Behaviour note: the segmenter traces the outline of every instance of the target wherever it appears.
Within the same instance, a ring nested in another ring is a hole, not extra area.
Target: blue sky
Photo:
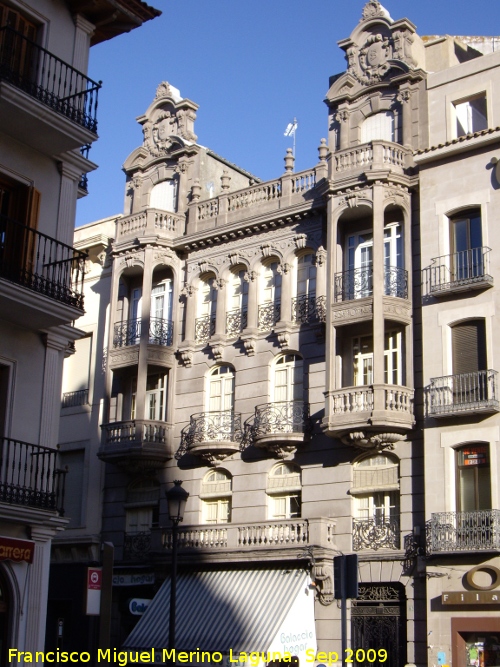
[[[89,175],[89,195],[77,203],[77,226],[123,211],[124,177],[121,167],[128,154],[142,143],[142,132],[134,118],[144,113],[154,97],[157,85],[163,80],[180,89],[181,95],[199,104],[195,128],[199,142],[266,181],[283,173],[283,158],[291,140],[282,133],[295,115],[299,123],[296,140],[296,171],[305,169],[317,163],[317,146],[327,130],[327,110],[323,100],[328,89],[328,76],[345,70],[344,54],[337,46],[338,40],[348,37],[360,19],[365,0],[147,0],[163,12],[162,16],[129,33],[91,49],[89,76],[104,83],[99,95],[98,121],[100,138],[93,146],[89,156],[100,168]],[[496,0],[384,0],[393,19],[407,17],[417,26],[418,34],[500,35],[500,2]]]

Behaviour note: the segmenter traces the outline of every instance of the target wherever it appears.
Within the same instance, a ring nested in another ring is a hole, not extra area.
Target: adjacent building
[[[86,173],[97,167],[88,158],[88,149],[97,136],[97,102],[100,85],[86,76],[89,46],[128,31],[159,13],[138,0],[88,3],[79,0],[22,2],[7,0],[0,3],[0,503],[0,661],[6,665],[8,646],[24,651],[44,650],[51,541],[69,522],[64,516],[65,471],[57,455],[61,384],[64,357],[71,353],[82,332],[72,324],[84,313],[83,280],[86,255],[72,246],[77,198],[86,194]]]
[[[197,143],[194,127],[197,106],[165,81],[141,118],[145,142],[125,160],[126,185],[124,214],[77,229],[76,247],[87,254],[84,285],[88,313],[77,324],[87,335],[76,342],[77,355],[67,360],[59,444],[73,484],[70,528],[54,541],[54,560],[85,563],[96,556],[101,541],[113,543],[115,551],[111,645],[159,649],[168,645],[169,567],[172,542],[164,493],[178,479],[190,495],[180,533],[177,648],[212,651],[289,651],[304,660],[306,650],[341,651],[340,611],[334,599],[332,557],[341,553],[359,555],[359,597],[348,604],[348,633],[359,664],[370,664],[386,650],[388,666],[499,664],[500,518],[498,475],[499,408],[496,363],[496,281],[500,280],[496,244],[500,190],[500,122],[497,99],[500,57],[493,38],[420,37],[409,19],[393,20],[377,0],[368,1],[350,37],[338,43],[346,53],[347,70],[331,78],[327,94],[328,134],[319,144],[317,165],[297,174],[291,149],[287,152],[283,175],[265,183]]]

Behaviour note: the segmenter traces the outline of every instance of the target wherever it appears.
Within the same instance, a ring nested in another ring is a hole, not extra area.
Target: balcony
[[[62,398],[62,408],[69,408],[87,405],[89,396],[88,389],[83,389],[75,391],[63,393]]]
[[[149,343],[151,344],[163,346],[172,346],[173,342],[173,325],[172,321],[161,318],[151,317],[149,327]]]
[[[139,238],[146,237],[150,238],[153,237],[170,240],[178,236],[183,236],[185,229],[185,216],[171,212],[151,208],[117,219],[117,236],[115,246],[127,245]]]
[[[214,316],[208,315],[196,318],[195,323],[195,342],[199,344],[208,342],[208,341],[215,333],[216,320]]]
[[[309,404],[302,401],[288,401],[263,404],[256,406],[253,422],[250,427],[251,439],[256,446],[265,448],[278,455],[292,452],[310,436]]]
[[[93,81],[51,53],[7,26],[0,28],[0,119],[4,130],[44,152],[55,154],[77,148],[86,143],[95,139],[97,134],[97,108],[98,94],[101,84]],[[34,101],[33,105],[27,104],[27,97]]]
[[[499,372],[492,370],[485,370],[436,378],[431,378],[428,394],[429,401],[428,415],[437,418],[469,415],[479,413],[494,413],[500,411],[500,404],[498,398],[497,376]]]
[[[0,277],[39,295],[46,297],[52,302],[53,306],[37,297],[30,298],[27,293],[21,295],[18,290],[13,290],[4,285],[0,293],[5,300],[12,301],[8,306],[6,302],[4,311],[12,317],[16,317],[16,309],[22,308],[20,315],[22,324],[26,326],[27,317],[26,308],[27,303],[40,312],[30,318],[35,326],[52,326],[70,321],[80,316],[83,311],[83,301],[84,261],[87,255],[65,244],[34,229],[0,215]],[[62,309],[53,307],[56,303],[66,308]]]
[[[413,389],[397,385],[383,384],[348,387],[327,392],[327,414],[328,422],[326,428],[327,435],[338,437],[350,430],[377,427],[394,429],[397,434],[411,429],[414,423],[413,408]]]
[[[235,309],[228,312],[226,316],[226,334],[230,336],[238,336],[247,326],[247,309]]]
[[[138,345],[140,341],[141,329],[141,319],[132,319],[117,323],[114,325],[113,346],[115,349],[127,346]]]
[[[140,531],[138,532],[130,532],[124,534],[123,557],[123,561],[129,561],[142,562],[148,559],[151,549],[152,538],[151,531]]]
[[[426,538],[427,542],[427,555],[438,554],[495,551],[500,551],[500,510],[478,510],[469,512],[443,512],[431,514],[431,519],[427,524]]]
[[[335,274],[334,296],[335,302],[341,302],[373,296],[373,269],[370,265],[369,267],[357,268]],[[385,267],[384,276],[384,296],[390,296],[404,299],[408,299],[408,271],[398,267],[391,266]]]
[[[361,175],[372,179],[379,178],[387,173],[403,175],[406,169],[412,166],[412,151],[405,148],[399,144],[381,140],[374,141],[338,151],[333,154],[332,177],[335,182],[344,181],[357,181]]]
[[[199,457],[210,465],[227,457],[239,451],[243,435],[241,424],[241,414],[230,411],[221,411],[219,412],[208,412],[193,414],[190,418],[190,424],[183,430],[181,446],[176,456],[180,458],[184,453],[190,453]]]
[[[209,551],[227,558],[230,551],[236,552],[234,557],[243,561],[247,560],[252,552],[267,551],[270,558],[285,558],[296,559],[309,545],[326,549],[335,549],[334,534],[335,520],[324,518],[300,519],[301,518],[258,522],[259,523],[178,526],[178,547],[185,552],[192,552],[194,558],[199,558],[199,551]],[[172,550],[172,530],[165,530],[162,537],[164,548]]]
[[[488,288],[493,286],[493,278],[489,272],[489,258],[490,248],[484,247],[480,247],[432,259],[433,265],[427,269],[428,291],[431,296],[439,297],[461,292]]]
[[[315,297],[317,296],[302,295],[302,296],[292,298],[292,307],[291,316],[293,324],[312,324],[326,321],[326,296]]]
[[[400,526],[399,517],[381,518],[375,517],[367,519],[353,519],[352,536],[354,551],[369,550],[377,551],[386,549],[391,550],[399,550],[400,546]]]
[[[134,470],[153,470],[163,467],[164,463],[172,458],[173,454],[171,440],[171,425],[161,421],[143,420],[131,420],[101,425],[104,435],[104,443],[98,453],[99,459],[109,462]]]
[[[262,331],[271,331],[280,320],[281,307],[281,303],[266,303],[258,306],[258,329]]]
[[[0,502],[5,503],[46,510],[64,515],[64,504],[65,476],[67,471],[56,469],[57,451],[52,449],[8,438],[3,438],[0,463]]]

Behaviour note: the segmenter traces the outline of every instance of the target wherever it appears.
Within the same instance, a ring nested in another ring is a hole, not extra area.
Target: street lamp
[[[173,487],[166,492],[168,507],[169,518],[172,523],[172,549],[171,572],[170,608],[169,623],[169,650],[175,649],[175,626],[176,604],[177,568],[177,555],[178,527],[179,523],[183,521],[184,512],[189,494],[186,490],[181,487],[182,481],[176,480]]]

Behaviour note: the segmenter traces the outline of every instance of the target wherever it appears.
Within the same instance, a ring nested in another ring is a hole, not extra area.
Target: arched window
[[[214,524],[229,523],[231,520],[231,509],[232,479],[230,474],[224,470],[217,469],[209,471],[203,480],[201,492],[202,506],[202,515],[203,523]]]
[[[269,519],[289,519],[301,517],[301,476],[300,469],[293,465],[288,463],[278,463],[270,472],[268,479],[267,487],[269,514]]]
[[[375,140],[382,140],[394,142],[396,140],[395,135],[395,122],[394,113],[391,111],[383,111],[367,117],[363,122],[361,128],[361,143],[366,143]]]
[[[168,278],[153,284],[151,295],[150,330],[149,342],[152,344],[166,345],[167,346],[172,345],[173,340],[172,335],[173,331],[172,326],[172,280]]]
[[[384,454],[378,454],[363,459],[354,465],[353,485],[351,492],[355,501],[355,517],[353,521],[353,550],[364,549],[399,548],[400,538],[399,518],[400,514],[399,496],[400,498],[399,465],[395,460]],[[378,527],[377,533],[372,531],[373,525]]]
[[[245,278],[246,272],[245,268],[232,273],[229,286],[229,300],[226,327],[226,332],[230,335],[239,334],[247,325],[248,299],[248,282]]]
[[[230,412],[234,411],[234,390],[235,378],[233,369],[228,366],[216,366],[210,373],[208,377],[208,412],[212,413],[223,412]]]
[[[259,329],[264,330],[270,330],[279,321],[281,312],[281,274],[279,270],[279,264],[276,260],[264,266],[262,275],[261,290],[261,304],[259,307]]]
[[[209,277],[201,281],[198,293],[198,301],[197,316],[195,326],[195,338],[196,342],[206,342],[215,332],[215,328],[217,301],[216,277]]]
[[[297,257],[296,278],[296,296],[292,302],[292,320],[295,322],[307,322],[311,320],[315,314],[316,300],[316,269],[313,253],[308,253]]]
[[[172,212],[177,212],[177,181],[173,179],[168,179],[157,184],[151,189],[149,207]]]

